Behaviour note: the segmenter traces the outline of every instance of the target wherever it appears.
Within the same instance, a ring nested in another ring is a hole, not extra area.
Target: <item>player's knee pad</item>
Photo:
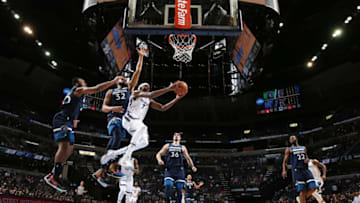
[[[172,188],[174,185],[174,181],[170,179],[165,179],[164,184],[165,187],[169,187]]]

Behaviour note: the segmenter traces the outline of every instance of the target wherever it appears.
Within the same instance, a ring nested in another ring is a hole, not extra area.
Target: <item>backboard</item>
[[[192,20],[191,29],[187,30],[182,30],[176,29],[174,24],[175,18],[175,0],[131,0],[129,4],[128,16],[126,26],[127,34],[149,34],[166,35],[172,33],[178,33],[190,32],[197,35],[214,35],[227,36],[229,35],[234,36],[239,34],[241,26],[238,7],[238,0],[191,0],[191,18]]]

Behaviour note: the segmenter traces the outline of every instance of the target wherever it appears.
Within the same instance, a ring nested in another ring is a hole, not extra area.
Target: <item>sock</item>
[[[312,193],[312,196],[320,203],[324,202],[323,201],[323,199],[322,196],[317,192],[319,191],[314,191],[316,192]]]
[[[166,185],[165,187],[166,201],[166,202],[170,202],[171,191],[172,187],[171,185]]]
[[[58,178],[62,172],[63,167],[63,163],[55,163],[54,166],[54,171],[53,176],[54,178]]]

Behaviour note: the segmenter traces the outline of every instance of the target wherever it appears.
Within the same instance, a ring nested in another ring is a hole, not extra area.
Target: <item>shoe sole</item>
[[[92,177],[96,180],[98,184],[104,188],[107,188],[109,186],[105,183],[103,183],[100,181],[99,180],[94,173],[93,175],[92,173]]]
[[[113,150],[109,150],[107,154],[103,155],[100,160],[101,165],[103,165],[107,164],[110,160],[114,160],[116,157],[111,153],[115,152]]]
[[[54,189],[62,193],[66,193],[67,191],[68,190],[64,190],[59,188],[54,185],[45,177],[43,178],[46,183]]]

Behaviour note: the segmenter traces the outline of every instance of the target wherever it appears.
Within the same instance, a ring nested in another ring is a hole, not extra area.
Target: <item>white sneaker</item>
[[[101,165],[105,165],[106,164],[111,160],[117,159],[116,158],[116,156],[115,151],[117,150],[108,150],[106,154],[102,156],[100,160],[101,164]]]
[[[297,202],[300,203],[300,197],[298,196],[297,195],[296,200]]]
[[[125,159],[127,158],[124,156],[119,160],[119,164],[122,165],[120,166],[128,169],[134,169],[134,167],[132,163],[131,163],[129,159]]]

